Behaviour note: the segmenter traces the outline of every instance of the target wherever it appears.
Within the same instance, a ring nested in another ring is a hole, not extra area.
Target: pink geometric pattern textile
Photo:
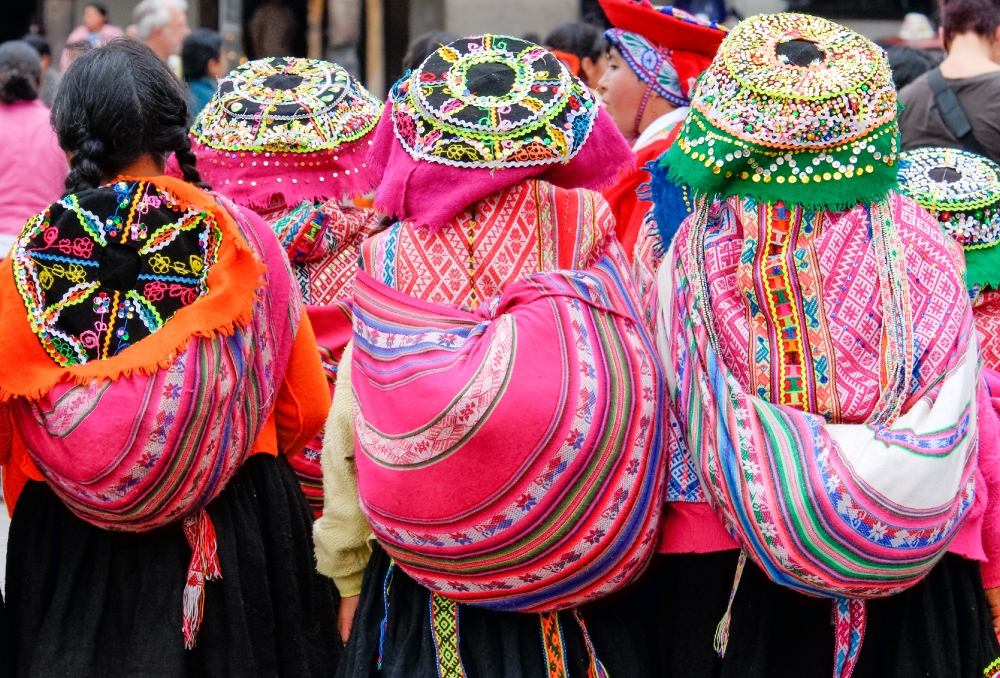
[[[361,244],[379,222],[375,210],[340,206],[340,200],[333,199],[319,204],[306,202],[294,207],[284,207],[266,213],[265,218],[275,232],[291,263],[319,348],[329,387],[333,396],[339,360],[352,334],[351,301]],[[304,449],[290,454],[289,458],[315,517],[322,515],[323,503],[322,471],[320,461],[323,437],[321,431]]]
[[[573,607],[623,586],[640,573],[654,547],[662,497],[660,381],[628,266],[613,236],[613,216],[599,193],[561,189],[530,179],[485,197],[438,231],[400,222],[365,241],[355,297],[355,422],[359,487],[364,511],[378,538],[404,570],[429,589],[458,601],[507,610],[540,611]]]
[[[506,285],[524,275],[557,268],[578,269],[589,267],[605,248],[614,228],[610,208],[599,194],[585,190],[565,190],[537,180],[528,180],[494,193],[475,203],[474,208],[461,214],[448,226],[432,234],[426,228],[400,222],[365,242],[362,249],[363,268],[375,278],[411,296],[438,304],[467,308],[472,306],[473,283],[478,299],[498,296]],[[470,281],[469,228],[474,236],[471,258],[476,271]]]
[[[878,265],[868,234],[868,218],[865,208],[860,206],[841,214],[818,213],[814,233],[805,247],[815,254],[822,286],[820,298],[833,353],[833,371],[841,415],[831,423],[858,423],[867,420],[879,396],[882,331]],[[930,379],[944,370],[961,327],[951,320],[957,309],[966,306],[964,287],[953,283],[962,256],[955,246],[942,242],[930,217],[913,202],[894,194],[890,203],[905,251],[905,266],[911,272],[910,291],[915,340],[923,348],[917,359],[910,404],[928,388]],[[760,219],[756,206],[750,209],[733,199],[718,213],[718,221],[705,245],[705,267],[718,329],[721,356],[744,388],[751,388],[750,367],[755,364],[749,318],[750,310],[757,302],[757,296],[746,297],[740,290],[741,259],[752,244],[744,241],[749,225]]]
[[[961,277],[961,254],[930,217],[905,198],[890,193],[888,201],[837,214],[814,212],[735,197],[712,205],[703,202],[681,228],[659,280],[662,317],[659,341],[678,423],[682,436],[676,445],[689,449],[705,491],[732,536],[773,581],[811,595],[837,600],[836,677],[848,678],[856,661],[865,625],[864,599],[892,595],[918,582],[934,565],[958,531],[974,502],[977,453],[976,396],[980,370],[970,307]],[[913,353],[896,362],[887,358],[896,341]]]
[[[587,270],[534,274],[507,286],[503,294],[468,312],[416,300],[359,273],[355,301],[355,348],[352,384],[355,391],[356,462],[362,507],[375,534],[400,567],[427,588],[455,600],[509,611],[538,612],[576,607],[625,586],[639,574],[654,549],[662,501],[662,383],[620,246],[612,242],[605,256]]]

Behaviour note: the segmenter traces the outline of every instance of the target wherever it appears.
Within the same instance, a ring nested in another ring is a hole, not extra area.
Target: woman
[[[113,40],[123,36],[123,30],[119,27],[108,23],[108,10],[104,5],[96,3],[89,3],[83,8],[82,24],[73,29],[66,40],[66,45],[84,44],[91,48],[101,47]],[[64,72],[73,61],[71,50],[64,50],[60,64],[61,68]]]
[[[339,577],[365,575],[340,675],[422,678],[441,675],[524,676],[605,674],[587,632],[603,620],[581,616],[577,607],[624,586],[639,576],[652,549],[660,483],[660,381],[609,211],[598,194],[576,186],[600,186],[633,160],[625,143],[585,86],[551,53],[523,40],[489,35],[461,39],[440,48],[391,92],[368,159],[381,178],[375,205],[397,221],[364,242],[354,297],[355,333],[342,362],[337,389],[323,452],[326,505],[353,505],[359,520],[316,535],[317,547],[336,557]],[[373,533],[378,540],[369,553],[365,537]]]
[[[61,151],[49,121],[49,110],[38,98],[42,73],[39,56],[31,46],[22,41],[12,41],[0,45],[0,146],[0,256],[6,256],[25,221],[61,195],[63,182],[68,171],[65,155]]]
[[[754,16],[735,27],[699,84],[680,135],[660,170],[699,195],[659,273],[659,344],[678,427],[660,547],[665,556],[641,599],[658,598],[650,634],[656,676],[991,676],[997,671],[1000,652],[982,582],[995,583],[1000,550],[997,528],[998,446],[996,417],[981,380],[972,318],[957,252],[926,212],[895,192],[898,149],[896,93],[881,49],[832,21],[796,14]]]
[[[340,66],[323,61],[286,57],[249,62],[237,68],[225,79],[192,130],[193,149],[205,178],[222,194],[262,215],[277,235],[290,260],[320,347],[320,353],[332,392],[340,357],[351,335],[351,296],[361,243],[378,223],[375,211],[343,203],[368,192],[377,180],[367,166],[366,156],[382,104]],[[290,458],[316,517],[323,511],[321,457],[321,434]],[[281,105],[282,116],[274,119],[269,112]]]
[[[187,109],[182,85],[147,46],[123,40],[83,55],[66,74],[52,117],[62,147],[72,159],[64,197],[27,223],[0,275],[0,333],[19,358],[1,366],[3,492],[13,510],[7,557],[8,633],[18,676],[199,675],[254,676],[331,674],[337,668],[332,589],[316,572],[309,548],[311,517],[284,453],[299,449],[319,430],[329,399],[310,326],[277,241],[261,219],[202,189],[187,133]],[[165,155],[174,153],[185,180],[163,176]]]
[[[614,186],[603,192],[615,214],[618,236],[631,260],[641,252],[655,271],[650,244],[656,239],[656,228],[644,230],[644,222],[651,205],[648,201],[639,199],[640,188],[650,180],[644,168],[670,148],[687,110],[693,84],[710,63],[726,34],[726,27],[703,21],[671,6],[656,8],[644,0],[602,0],[601,5],[614,27],[604,32],[608,43],[608,67],[597,86],[604,103],[619,129],[630,140],[638,158],[638,169],[622,175]],[[669,246],[669,239],[660,250]]]

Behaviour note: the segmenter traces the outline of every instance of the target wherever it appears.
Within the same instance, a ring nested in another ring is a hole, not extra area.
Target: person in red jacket
[[[640,243],[644,220],[653,203],[639,198],[639,188],[651,179],[643,167],[668,150],[688,110],[689,94],[697,78],[707,68],[726,34],[726,27],[704,21],[671,6],[655,7],[647,0],[601,0],[601,5],[613,26],[605,34],[609,44],[609,66],[598,84],[598,92],[617,127],[630,142],[638,158],[636,170],[621,173],[617,183],[603,192],[616,217],[618,237],[633,261],[642,249],[653,262],[656,249],[653,242]],[[646,230],[655,235],[656,228]]]

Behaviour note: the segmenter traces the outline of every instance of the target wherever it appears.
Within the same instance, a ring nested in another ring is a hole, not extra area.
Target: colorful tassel
[[[723,658],[725,654],[726,648],[728,643],[731,620],[731,613],[734,600],[745,566],[747,558],[745,551],[741,551],[739,557],[733,584],[731,590],[726,612],[717,627],[713,646],[719,658]]]
[[[609,678],[607,671],[598,658],[590,636],[583,619],[582,615],[578,609],[574,609],[572,613],[582,633],[587,646],[589,655],[588,678]]]
[[[216,534],[210,518],[205,510],[201,510],[195,515],[183,519],[183,531],[192,550],[192,554],[183,595],[183,630],[186,650],[195,647],[199,627],[203,617],[204,599],[204,585],[206,581],[221,579],[222,575],[217,550]]]

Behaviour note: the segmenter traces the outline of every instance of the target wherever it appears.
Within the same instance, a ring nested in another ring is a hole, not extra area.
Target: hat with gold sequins
[[[838,209],[881,200],[896,184],[898,146],[897,97],[883,50],[864,37],[824,18],[791,13],[756,16],[739,23],[725,40],[711,66],[701,78],[678,140],[662,161],[673,181],[690,185],[698,193],[723,196],[746,195],[768,202],[784,201],[810,208]]]
[[[216,94],[197,119],[191,131],[199,172],[214,188],[243,206],[267,206],[275,194],[283,195],[287,204],[355,195],[369,191],[376,179],[368,169],[366,159],[371,134],[381,113],[383,105],[339,65],[324,61],[287,57],[270,57],[241,65],[222,80]]]

